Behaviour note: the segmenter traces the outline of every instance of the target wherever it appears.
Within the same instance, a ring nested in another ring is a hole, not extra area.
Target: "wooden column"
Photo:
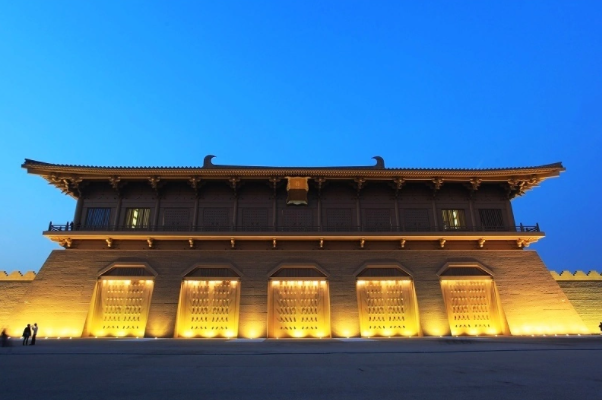
[[[395,216],[396,230],[399,231],[403,231],[402,227],[400,223],[399,203],[398,201],[399,193],[404,182],[404,178],[397,178],[394,180],[396,185],[395,192],[394,207],[395,205]]]
[[[240,179],[235,177],[231,177],[229,181],[234,192],[233,208],[232,225],[232,231],[236,230],[237,223],[237,219],[238,197],[238,192],[237,190]]]
[[[362,231],[361,211],[360,196],[361,190],[363,187],[366,179],[360,178],[355,179],[357,187],[356,204],[356,211],[357,225],[358,231]]]
[[[120,219],[120,215],[122,204],[122,197],[120,193],[118,195],[116,208],[115,213],[113,220],[113,229],[117,229]]]
[[[277,184],[279,180],[278,178],[270,178],[270,182],[272,183],[273,191],[273,214],[272,227],[275,232],[277,225]]]
[[[80,226],[81,221],[82,217],[83,201],[83,196],[80,195],[77,200],[77,203],[74,215],[73,222],[76,228]]]
[[[439,178],[433,178],[432,181],[434,185],[432,204],[435,229],[438,230],[439,228],[436,203],[437,193],[440,189],[443,183],[443,179]]]
[[[200,193],[199,193],[201,178],[197,176],[193,176],[188,179],[189,184],[193,190],[195,195],[195,202],[192,219],[191,228],[194,231],[196,231],[198,220],[198,215],[199,201]]]
[[[160,207],[161,201],[159,193],[157,193],[157,197],[155,205],[155,214],[153,220],[153,230],[156,230],[158,226],[159,221],[159,217]]]
[[[434,194],[432,201],[433,222],[434,224],[435,230],[438,230],[439,226],[438,227],[438,222],[436,208],[435,196]]]
[[[473,201],[472,194],[469,200],[469,209],[472,227],[472,230],[476,230],[475,217],[473,207]]]
[[[317,198],[318,196],[317,213],[317,226],[319,231],[323,230],[322,229],[322,223],[321,216],[322,218],[321,207],[321,199],[322,187],[325,181],[325,179],[320,177],[315,179],[317,183],[318,187],[318,191]]]
[[[156,230],[158,226],[159,219],[160,201],[160,195],[159,184],[160,178],[156,176],[152,176],[154,177],[149,177],[149,183],[151,186],[156,195],[155,212],[153,217],[152,230]]]
[[[112,223],[113,227],[113,230],[116,230],[119,223],[120,214],[121,210],[122,202],[122,196],[121,189],[123,184],[118,176],[112,176],[108,179],[111,186],[115,191],[117,195],[117,202],[113,219]]]
[[[196,231],[198,220],[199,199],[198,193],[195,197],[195,204],[193,213],[192,230],[195,231]]]
[[[474,197],[482,180],[477,178],[474,178],[470,180],[471,188],[469,200],[469,207],[470,215],[472,226],[472,231],[476,230],[476,217],[474,211]]]

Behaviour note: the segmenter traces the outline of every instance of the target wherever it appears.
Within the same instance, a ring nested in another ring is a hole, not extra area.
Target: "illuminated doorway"
[[[269,283],[268,294],[268,336],[274,338],[315,338],[330,337],[330,309],[328,284],[325,274],[316,268],[307,267],[299,268],[282,268],[272,275]]]
[[[421,334],[420,330],[416,297],[413,282],[408,273],[396,266],[376,266],[365,268],[357,277],[357,293],[360,321],[361,336],[367,337],[417,336]]]
[[[448,264],[439,274],[441,281],[441,286],[451,331],[453,336],[468,335],[504,335],[510,333],[502,310],[492,273],[479,264],[461,265]]]
[[[175,337],[228,338],[238,337],[238,329],[240,294],[240,277],[235,271],[227,267],[197,267],[184,278],[181,288]]]
[[[86,330],[88,336],[107,337],[144,337],[154,284],[155,273],[147,264],[139,265],[124,264],[110,266],[99,278],[95,288]]]

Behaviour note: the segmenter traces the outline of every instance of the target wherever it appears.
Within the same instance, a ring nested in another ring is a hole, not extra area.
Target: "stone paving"
[[[602,337],[598,336],[572,337],[453,338],[288,340],[107,339],[41,339],[36,346],[24,347],[14,338],[11,347],[0,348],[0,398],[4,400],[27,399],[320,399],[602,399]]]

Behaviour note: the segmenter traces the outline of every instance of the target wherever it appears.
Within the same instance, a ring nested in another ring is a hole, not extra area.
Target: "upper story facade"
[[[350,167],[265,167],[214,165],[211,156],[206,156],[203,167],[96,167],[50,164],[27,159],[23,165],[29,173],[40,175],[65,193],[77,199],[73,220],[59,225],[51,223],[44,235],[68,248],[87,248],[95,243],[107,248],[126,242],[141,242],[149,248],[172,248],[165,243],[183,242],[190,248],[198,248],[203,241],[235,249],[241,242],[268,243],[271,248],[311,243],[312,248],[345,247],[342,242],[352,242],[361,249],[379,242],[384,250],[394,243],[395,248],[444,248],[450,245],[481,248],[497,243],[493,248],[521,248],[544,236],[537,224],[530,222],[524,225],[515,221],[510,201],[548,178],[558,176],[564,169],[560,163],[536,167],[488,169],[406,169],[386,168],[381,157],[375,157],[377,165]]]

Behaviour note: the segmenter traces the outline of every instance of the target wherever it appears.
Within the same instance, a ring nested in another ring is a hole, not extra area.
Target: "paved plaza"
[[[530,399],[602,399],[602,336],[584,336],[579,337],[450,338],[291,340],[103,339],[41,339],[36,346],[24,347],[14,338],[11,347],[0,349],[0,396],[3,400],[24,399],[308,399]]]

